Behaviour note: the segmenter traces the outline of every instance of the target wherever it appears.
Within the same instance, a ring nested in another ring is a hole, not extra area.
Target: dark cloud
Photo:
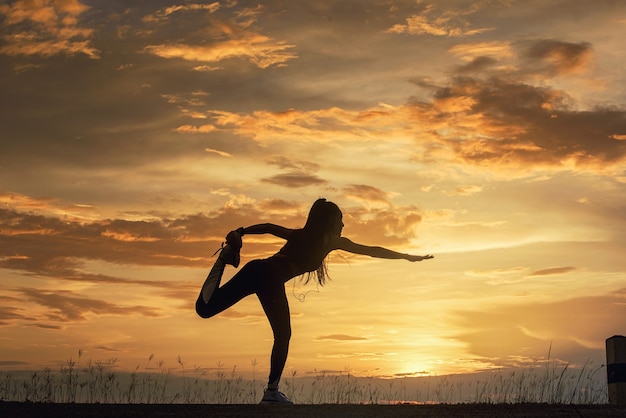
[[[526,47],[525,54],[525,58],[532,60],[538,60],[545,66],[544,70],[551,75],[564,74],[580,71],[587,67],[592,55],[592,48],[590,44],[585,42],[579,43],[573,43],[549,39],[535,41],[531,43]]]
[[[316,340],[327,340],[346,341],[350,341],[367,340],[367,338],[363,337],[352,336],[343,334],[334,334],[330,335],[325,335],[316,337]]]
[[[62,290],[57,290],[52,292],[26,288],[15,289],[22,294],[28,302],[36,303],[49,309],[44,316],[47,320],[58,321],[82,321],[87,320],[90,314],[99,315],[139,315],[151,317],[155,317],[159,316],[158,310],[154,308],[143,306],[124,306],[86,297],[70,291]]]
[[[587,69],[593,50],[589,42],[574,43],[551,39],[541,39],[511,44],[511,51],[499,43],[495,56],[479,56],[457,69],[448,84],[436,87],[430,103],[415,103],[416,109],[434,125],[447,124],[452,132],[442,137],[442,141],[453,150],[460,159],[467,163],[509,166],[530,165],[560,167],[573,164],[578,167],[597,168],[621,164],[626,156],[626,141],[621,140],[621,133],[626,131],[626,110],[618,107],[598,107],[581,110],[579,104],[564,91],[549,87],[553,78]],[[466,55],[474,49],[481,50],[480,45],[469,44],[455,48]]]
[[[321,167],[316,163],[291,158],[281,155],[274,155],[265,160],[270,165],[276,166],[287,172],[260,179],[263,182],[290,188],[298,188],[316,185],[322,185],[328,182],[314,174]]]
[[[118,349],[106,346],[104,346],[100,345],[102,346],[94,346],[93,349],[106,352],[113,353],[123,351],[123,350]]]
[[[312,172],[319,171],[320,165],[316,163],[307,161],[297,160],[284,156],[273,156],[267,159],[267,164],[274,165],[282,169],[295,170],[295,171]]]
[[[2,298],[4,306],[0,306],[0,327],[9,325],[13,324],[15,320],[29,320],[32,318],[21,313],[24,311],[20,308],[10,306],[6,304],[8,302],[14,304],[17,300],[10,298],[6,298]]]
[[[345,195],[369,202],[384,203],[389,204],[387,193],[375,187],[367,185],[360,185],[354,184],[345,187],[342,189]]]
[[[535,271],[529,274],[529,276],[541,276],[558,274],[569,273],[569,272],[576,271],[578,269],[575,267],[557,267],[553,268],[548,268]]]
[[[217,219],[221,216],[192,215],[186,218],[143,221],[109,220],[88,222],[68,221],[58,218],[4,209],[0,209],[0,226],[2,230],[0,237],[0,254],[4,257],[0,262],[6,268],[24,269],[28,271],[44,271],[65,275],[78,266],[76,259],[86,258],[125,263],[167,265],[194,264],[192,258],[197,257],[206,252],[207,242],[214,240],[216,232],[224,228]],[[99,281],[112,281],[116,279],[104,276],[93,276],[92,279]]]
[[[31,363],[20,361],[16,361],[7,360],[3,361],[0,361],[0,366],[4,367],[9,366],[23,366],[28,365]]]
[[[458,67],[455,72],[459,74],[474,73],[478,73],[490,68],[498,62],[496,59],[486,56],[480,56],[475,58],[470,62],[464,65]],[[424,85],[423,81],[416,80],[416,85]]]
[[[264,182],[281,186],[291,188],[300,188],[315,185],[322,185],[327,183],[327,181],[315,175],[301,172],[288,172],[261,179],[262,182]]]
[[[296,210],[300,208],[300,204],[296,202],[291,202],[280,199],[270,199],[259,202],[258,206],[260,210],[264,211],[268,210],[281,212],[286,211],[292,211]]]
[[[620,164],[626,156],[626,142],[615,138],[622,132],[626,132],[626,111],[618,108],[598,108],[587,110],[576,110],[568,105],[569,98],[562,92],[545,87],[538,87],[522,82],[497,78],[484,79],[469,77],[458,77],[453,79],[450,85],[437,91],[431,104],[414,104],[423,112],[429,112],[432,105],[440,103],[463,103],[463,109],[453,108],[446,112],[444,106],[439,105],[436,117],[439,124],[448,119],[455,133],[441,138],[463,161],[473,164],[517,165],[525,164],[561,167],[571,161],[580,167],[597,167],[609,164]]]
[[[61,330],[65,329],[65,327],[61,325],[46,324],[40,323],[31,323],[33,324],[28,324],[29,326],[44,329]]]

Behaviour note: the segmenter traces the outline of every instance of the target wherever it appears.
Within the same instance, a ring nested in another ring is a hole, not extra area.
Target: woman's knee
[[[205,319],[212,317],[215,313],[208,309],[208,305],[204,303],[204,301],[199,298],[197,299],[195,306],[195,310],[198,316]]]

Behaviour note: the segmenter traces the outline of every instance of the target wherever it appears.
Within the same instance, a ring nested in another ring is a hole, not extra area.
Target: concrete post
[[[606,340],[607,375],[609,404],[620,405],[626,405],[626,337],[616,335]]]

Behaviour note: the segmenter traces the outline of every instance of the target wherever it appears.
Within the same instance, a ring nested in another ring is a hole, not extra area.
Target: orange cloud
[[[256,111],[250,114],[236,113],[218,110],[212,110],[207,112],[213,119],[214,125],[221,130],[228,130],[253,139],[263,144],[279,141],[283,141],[307,143],[336,143],[346,141],[358,141],[375,140],[391,142],[399,137],[404,140],[415,131],[411,115],[413,108],[404,106],[393,106],[382,104],[378,106],[361,110],[348,110],[335,107],[305,111],[292,109],[282,112]]]
[[[615,108],[609,109],[598,108],[587,111],[574,110],[566,93],[530,84],[522,71],[518,75],[495,72],[487,73],[485,78],[466,76],[452,79],[449,85],[438,88],[431,102],[414,103],[413,115],[416,122],[426,126],[438,127],[432,139],[443,143],[453,151],[462,164],[480,165],[488,163],[491,170],[506,167],[519,167],[525,164],[554,169],[569,169],[572,164],[581,169],[610,173],[611,167],[618,168],[626,157],[626,147],[623,141],[616,140],[615,136],[626,130],[624,111]]]
[[[218,62],[232,58],[245,58],[260,68],[267,68],[273,65],[280,65],[297,56],[288,51],[294,47],[286,42],[274,41],[266,36],[258,35],[251,35],[243,39],[228,40],[210,45],[192,45],[182,44],[150,45],[145,47],[145,51],[163,58],[180,58],[188,61],[209,62]]]
[[[5,19],[1,26],[5,29],[3,39],[5,44],[0,49],[0,53],[13,56],[20,55],[38,55],[44,57],[63,54],[68,55],[84,54],[91,58],[99,58],[99,51],[91,45],[90,39],[93,34],[93,29],[79,26],[79,16],[90,8],[77,0],[44,0],[36,2],[20,0],[10,5],[0,5],[0,15],[4,15]],[[11,32],[14,28],[17,32]]]
[[[183,5],[177,5],[166,7],[155,12],[155,13],[144,16],[142,20],[148,23],[156,23],[165,21],[176,13],[199,12],[205,11],[212,15],[220,9],[220,2],[215,2],[210,4],[205,4],[191,3]]]
[[[214,2],[210,4],[193,3],[167,7],[145,17],[144,22],[155,24],[155,30],[164,31],[173,26],[178,32],[178,25],[183,24],[189,27],[197,26],[197,41],[187,38],[185,42],[148,45],[143,49],[149,53],[167,59],[177,58],[189,61],[212,64],[234,58],[243,58],[260,68],[267,68],[275,65],[280,66],[297,57],[292,51],[294,46],[283,41],[278,41],[258,33],[252,28],[262,7],[233,10],[234,4],[223,4]],[[212,65],[200,65],[194,67],[194,71],[211,71],[219,68]]]
[[[453,47],[448,50],[455,55],[459,56],[466,61],[469,61],[479,57],[489,57],[498,59],[509,58],[514,56],[511,43],[506,41],[490,41],[488,42],[466,43],[453,46]]]
[[[222,151],[210,148],[205,148],[205,152],[214,154],[218,155],[222,157],[232,157],[232,154]]]
[[[457,195],[466,196],[473,195],[482,192],[483,188],[481,186],[473,185],[462,185],[457,187],[450,191],[444,191],[444,194],[451,196]]]
[[[465,11],[450,9],[441,11],[437,10],[432,4],[423,10],[420,14],[408,17],[405,24],[397,24],[386,31],[389,33],[394,33],[399,34],[404,33],[412,35],[426,35],[456,37],[461,37],[479,34],[493,29],[489,28],[468,28],[469,25],[463,16],[473,13],[478,9],[470,9]]]
[[[48,198],[39,198],[39,199],[28,196],[22,194],[9,192],[2,192],[0,195],[0,204],[6,207],[11,207],[17,209],[46,209],[50,208],[52,203],[54,199]]]
[[[175,132],[188,133],[203,133],[201,134],[212,132],[217,130],[218,129],[214,126],[209,124],[205,125],[198,126],[184,125],[177,127],[179,128],[174,129]]]

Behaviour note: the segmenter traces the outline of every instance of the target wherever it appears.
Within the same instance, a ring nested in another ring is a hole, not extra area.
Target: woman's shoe
[[[293,402],[286,397],[283,393],[277,390],[271,390],[267,389],[264,391],[264,395],[260,403],[261,404],[293,404]]]

